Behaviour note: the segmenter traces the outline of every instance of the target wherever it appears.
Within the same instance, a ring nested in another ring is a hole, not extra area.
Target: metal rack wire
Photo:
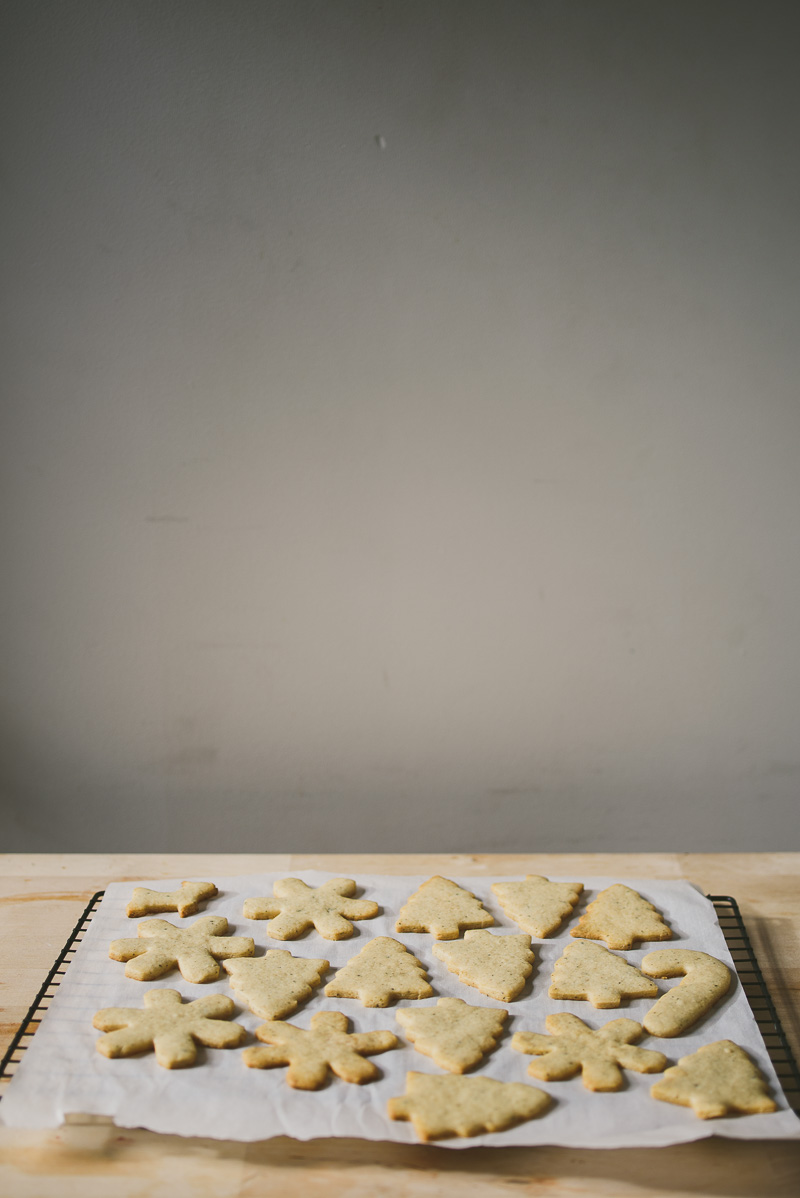
[[[741,982],[788,1102],[793,1109],[800,1112],[800,1071],[784,1032],[746,930],[736,900],[729,896],[708,896],[714,906]],[[32,1003],[21,1025],[0,1062],[0,1083],[8,1083],[32,1039],[84,935],[104,893],[100,891],[92,897]]]
[[[0,1083],[8,1083],[21,1060],[24,1052],[28,1047],[74,955],[105,892],[100,891],[93,895],[44,981],[0,1062]],[[0,1099],[4,1087],[0,1086]]]
[[[717,913],[719,924],[731,953],[741,983],[788,1102],[794,1110],[800,1112],[800,1072],[784,1032],[748,935],[736,900],[729,896],[708,895]]]

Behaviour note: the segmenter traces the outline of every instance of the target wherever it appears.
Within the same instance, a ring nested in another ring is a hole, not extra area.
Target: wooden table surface
[[[437,1198],[456,1193],[462,1198],[495,1195],[636,1198],[692,1194],[692,1198],[796,1198],[800,1192],[800,1141],[729,1141],[715,1138],[664,1149],[591,1150],[548,1147],[463,1150],[339,1139],[299,1142],[283,1137],[253,1144],[165,1136],[142,1130],[118,1130],[107,1120],[82,1116],[53,1131],[22,1132],[0,1126],[0,1193],[6,1198],[204,1198],[250,1198],[270,1194],[283,1198],[346,1195],[350,1198]],[[536,874],[588,877],[687,879],[710,893],[735,896],[796,1059],[800,1060],[800,853],[734,854],[686,854],[392,855],[0,855],[0,904],[2,911],[0,950],[0,1054],[7,1047],[52,963],[92,895],[112,881],[181,877],[214,878],[253,872],[290,872],[316,868],[347,876],[366,873],[494,876]]]

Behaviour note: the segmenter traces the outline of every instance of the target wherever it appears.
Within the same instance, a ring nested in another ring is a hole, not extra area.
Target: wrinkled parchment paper
[[[231,995],[236,1003],[235,1019],[251,1033],[264,1021],[241,1006],[224,973],[218,982],[189,985],[177,971],[149,983],[125,978],[123,964],[108,959],[111,940],[134,935],[138,921],[124,916],[134,883],[111,884],[0,1106],[0,1123],[25,1128],[55,1127],[71,1113],[111,1116],[119,1127],[141,1127],[163,1132],[252,1142],[283,1134],[301,1140],[332,1135],[416,1143],[413,1125],[388,1119],[387,1099],[404,1092],[406,1071],[444,1073],[408,1042],[394,1017],[397,1006],[413,1005],[407,999],[385,1009],[367,1009],[354,999],[326,999],[322,986],[289,1020],[305,1028],[318,1010],[342,1010],[350,1017],[352,1031],[391,1030],[400,1038],[401,1047],[372,1058],[382,1072],[378,1081],[360,1087],[334,1078],[319,1092],[296,1091],[287,1086],[284,1068],[257,1070],[244,1067],[241,1049],[213,1050],[199,1047],[197,1066],[181,1070],[162,1069],[151,1054],[110,1061],[95,1050],[94,1011],[111,1006],[141,1007],[144,991],[157,987],[177,989],[187,1001],[215,991]],[[586,1147],[662,1146],[712,1135],[746,1139],[789,1138],[800,1136],[800,1122],[786,1103],[710,903],[696,888],[682,881],[625,880],[662,912],[675,934],[671,942],[649,943],[621,955],[637,967],[647,952],[669,945],[703,950],[727,962],[735,977],[727,997],[688,1035],[666,1041],[645,1036],[639,1044],[665,1052],[671,1065],[703,1044],[727,1037],[747,1050],[765,1075],[780,1110],[772,1114],[700,1121],[691,1110],[651,1099],[648,1091],[656,1076],[626,1071],[623,1090],[604,1094],[587,1092],[580,1078],[550,1083],[528,1077],[529,1058],[509,1048],[515,1030],[543,1031],[546,1014],[570,1010],[594,1028],[621,1015],[640,1021],[655,999],[633,1000],[614,1010],[597,1010],[588,1002],[552,1001],[547,994],[552,966],[572,939],[568,932],[576,918],[568,919],[554,938],[534,942],[535,969],[519,999],[501,1005],[458,981],[432,953],[432,936],[394,932],[396,913],[425,877],[359,875],[357,896],[375,900],[382,910],[378,918],[358,923],[353,938],[333,943],[311,931],[292,943],[268,940],[264,922],[243,919],[242,906],[246,897],[272,895],[272,883],[286,874],[199,879],[215,882],[221,892],[185,921],[171,913],[160,916],[181,927],[208,913],[227,917],[232,935],[253,935],[258,956],[268,948],[287,948],[296,956],[329,959],[332,968],[325,982],[373,936],[394,936],[426,965],[436,995],[423,1003],[434,1006],[439,996],[454,995],[474,1005],[508,1008],[510,1015],[498,1047],[471,1073],[504,1081],[528,1082],[549,1092],[555,1102],[546,1115],[500,1133],[440,1142],[451,1147],[553,1144]],[[453,879],[477,895],[495,917],[497,930],[519,931],[492,896],[490,878]],[[579,912],[614,878],[552,879],[585,882]],[[296,875],[313,886],[336,875],[304,870]],[[140,883],[158,890],[176,889],[182,878]],[[661,993],[679,982],[659,980]]]

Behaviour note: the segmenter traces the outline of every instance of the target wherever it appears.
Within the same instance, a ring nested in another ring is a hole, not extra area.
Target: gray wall
[[[797,849],[800,778],[800,481],[797,5],[730,0],[370,0],[30,2],[3,5],[4,200],[0,772],[4,848],[11,850]]]

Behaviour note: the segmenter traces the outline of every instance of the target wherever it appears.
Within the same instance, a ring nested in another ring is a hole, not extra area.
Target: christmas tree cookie
[[[537,938],[545,938],[558,928],[563,919],[571,914],[580,897],[583,887],[583,883],[557,883],[536,875],[528,875],[523,882],[504,882],[494,883],[491,888],[504,912],[524,931]]]
[[[439,998],[437,1005],[413,1008],[403,1008],[397,1011],[396,1018],[417,1051],[432,1058],[437,1065],[454,1073],[462,1074],[494,1049],[507,1016],[507,1011],[483,1007],[475,1007],[454,996]]]
[[[363,1058],[367,1055],[379,1054],[397,1046],[397,1037],[391,1031],[377,1031],[357,1034],[348,1032],[349,1020],[343,1013],[325,1011],[312,1016],[310,1031],[284,1022],[271,1022],[259,1027],[254,1034],[269,1047],[251,1046],[243,1054],[244,1063],[250,1068],[269,1068],[288,1065],[286,1080],[294,1088],[310,1090],[321,1088],[330,1071],[346,1082],[360,1084],[374,1080],[379,1074],[378,1067]]]
[[[531,938],[525,933],[501,935],[479,930],[466,932],[463,940],[433,945],[433,952],[462,982],[477,989],[487,996],[501,1002],[510,1002],[520,994],[533,968],[534,954],[530,948]]]
[[[666,978],[683,977],[683,981],[662,996],[644,1016],[643,1025],[649,1034],[661,1037],[670,1037],[683,1034],[716,1004],[730,989],[731,971],[720,961],[708,954],[699,951],[671,948],[652,952],[646,955],[641,964],[642,973],[650,977]]]
[[[778,1108],[770,1096],[764,1077],[745,1051],[730,1040],[721,1040],[702,1047],[694,1054],[681,1058],[676,1066],[667,1069],[663,1077],[651,1087],[650,1095],[659,1100],[690,1107],[699,1118],[707,1119],[721,1117],[730,1114],[756,1114],[773,1112]]]
[[[611,949],[625,950],[633,948],[636,941],[666,940],[672,938],[672,933],[655,907],[635,891],[623,884],[615,884],[602,891],[588,907],[571,933],[573,937],[595,940],[604,940]]]
[[[324,939],[335,940],[350,938],[354,931],[352,920],[364,920],[376,917],[380,910],[374,901],[353,899],[356,888],[355,880],[341,878],[331,879],[314,889],[298,878],[284,878],[273,884],[273,897],[250,898],[245,901],[243,912],[245,918],[257,920],[265,919],[270,921],[266,927],[267,935],[276,940],[294,940],[313,927]]]
[[[165,920],[155,919],[144,921],[137,926],[138,937],[118,939],[109,946],[110,959],[126,962],[125,975],[137,981],[154,980],[177,966],[185,979],[192,983],[203,983],[217,980],[220,972],[218,960],[229,957],[254,956],[254,940],[249,937],[228,936],[228,923],[224,917],[206,915],[187,927],[179,929]]]
[[[228,1022],[234,1010],[234,1003],[228,996],[211,994],[185,1004],[179,992],[168,989],[153,989],[143,995],[144,1008],[108,1008],[98,1011],[93,1018],[93,1027],[106,1033],[96,1041],[97,1051],[110,1058],[124,1057],[153,1050],[159,1065],[169,1069],[191,1066],[196,1060],[196,1042],[212,1048],[236,1047],[246,1038],[245,1029],[238,1024]]]
[[[388,937],[377,937],[366,944],[334,977],[325,988],[326,997],[345,997],[358,998],[366,1007],[384,1007],[396,998],[420,999],[432,996],[434,992],[428,981],[425,967],[400,942]]]
[[[464,929],[484,928],[494,924],[494,920],[474,895],[451,881],[438,875],[423,883],[400,910],[395,926],[396,931],[402,933],[428,932],[441,940],[457,939]]]
[[[406,1095],[390,1099],[388,1105],[389,1117],[394,1120],[410,1120],[420,1140],[425,1142],[454,1135],[466,1137],[486,1132],[497,1132],[543,1114],[551,1104],[550,1095],[525,1083],[504,1083],[490,1078],[437,1075],[409,1072],[406,1079]]]
[[[322,959],[306,959],[293,956],[288,950],[267,950],[265,957],[221,961],[223,967],[230,976],[230,985],[245,1005],[254,1013],[268,1020],[279,1020],[294,1012],[300,1003],[309,998],[321,981],[321,976],[329,967],[329,961]]]
[[[549,996],[554,999],[587,1000],[600,1009],[619,1007],[624,998],[654,997],[659,993],[656,984],[622,958],[597,945],[589,943],[568,944],[555,964],[551,977]]]
[[[614,1091],[623,1087],[622,1067],[642,1073],[661,1072],[665,1067],[668,1059],[661,1053],[632,1046],[643,1034],[642,1024],[626,1018],[614,1019],[595,1031],[571,1013],[558,1013],[546,1017],[547,1035],[519,1032],[512,1038],[511,1047],[520,1052],[541,1057],[529,1064],[528,1073],[539,1079],[550,1081],[571,1078],[581,1071],[584,1087],[592,1091]]]

